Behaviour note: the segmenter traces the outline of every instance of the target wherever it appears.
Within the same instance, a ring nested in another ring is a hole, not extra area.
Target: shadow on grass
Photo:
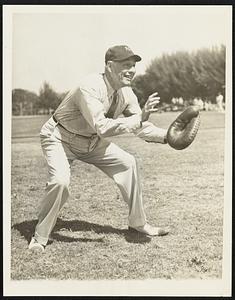
[[[28,242],[29,243],[34,232],[35,227],[37,223],[37,220],[31,220],[29,221],[24,221],[20,223],[14,224],[12,227],[12,229],[15,229],[19,231],[20,233]]]
[[[63,220],[58,218],[55,226],[51,234],[51,239],[55,240],[68,243],[77,241],[82,242],[104,242],[104,237],[98,238],[78,238],[66,236],[59,233],[59,231],[63,229],[67,230],[71,232],[86,232],[91,231],[97,234],[116,234],[124,236],[127,242],[132,243],[148,243],[152,239],[140,233],[135,233],[130,231],[126,229],[120,229],[107,225],[101,225],[80,220]],[[37,220],[31,220],[18,223],[13,225],[12,228],[18,230],[20,233],[29,243],[34,232],[35,227],[37,223]],[[50,239],[48,243],[49,244],[53,242]]]

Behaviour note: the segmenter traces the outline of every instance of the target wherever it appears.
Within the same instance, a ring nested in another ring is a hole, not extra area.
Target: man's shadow
[[[124,237],[127,242],[132,243],[149,243],[152,239],[140,233],[131,232],[127,229],[120,229],[107,225],[101,225],[94,223],[89,222],[80,220],[63,220],[60,218],[58,218],[55,226],[51,234],[51,239],[49,239],[48,244],[51,244],[53,240],[55,240],[68,243],[73,242],[100,242],[100,243],[104,242],[104,237],[98,238],[80,238],[70,237],[60,233],[61,229],[65,229],[71,232],[87,232],[91,231],[97,234],[117,234]],[[34,232],[35,227],[37,223],[37,220],[28,220],[30,221],[25,221],[13,225],[12,228],[18,230],[20,233],[27,241],[29,243]]]

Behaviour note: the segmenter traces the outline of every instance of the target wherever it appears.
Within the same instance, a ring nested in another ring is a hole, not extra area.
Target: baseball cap
[[[135,58],[136,62],[140,61],[141,59],[141,57],[133,52],[128,46],[124,45],[116,45],[118,46],[114,46],[108,49],[105,55],[105,62],[109,61],[122,61],[132,57]]]

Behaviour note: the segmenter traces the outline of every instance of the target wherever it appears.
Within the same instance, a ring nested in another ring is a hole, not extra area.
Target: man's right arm
[[[104,114],[104,107],[97,94],[95,90],[91,90],[87,88],[79,87],[75,92],[73,96],[76,98],[75,103],[77,104],[80,111],[83,116],[92,128],[96,131],[99,136],[107,137],[127,133],[131,132],[141,127],[140,126],[141,116],[138,114],[129,117],[123,118],[112,119],[110,118],[106,118]]]

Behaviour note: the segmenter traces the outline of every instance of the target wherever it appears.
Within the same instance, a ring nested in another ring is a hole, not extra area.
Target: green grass
[[[166,145],[146,143],[138,138],[128,135],[111,138],[115,143],[136,156],[140,165],[145,209],[150,224],[170,228],[170,235],[149,239],[143,239],[127,231],[127,207],[121,197],[118,189],[111,179],[93,166],[77,161],[72,165],[71,191],[73,197],[62,209],[52,236],[53,240],[46,248],[45,254],[30,253],[27,248],[36,223],[37,209],[43,196],[47,175],[46,164],[42,155],[37,132],[45,119],[39,118],[30,119],[14,118],[12,126],[13,130],[13,137],[37,135],[35,138],[12,138],[12,200],[11,215],[12,219],[11,270],[11,278],[19,280],[26,279],[143,279],[186,279],[193,278],[213,279],[222,277],[223,216],[224,140],[224,114],[211,112],[201,112],[201,124],[197,137],[190,147],[182,151],[177,151]],[[166,129],[178,113],[153,114],[150,120]]]

